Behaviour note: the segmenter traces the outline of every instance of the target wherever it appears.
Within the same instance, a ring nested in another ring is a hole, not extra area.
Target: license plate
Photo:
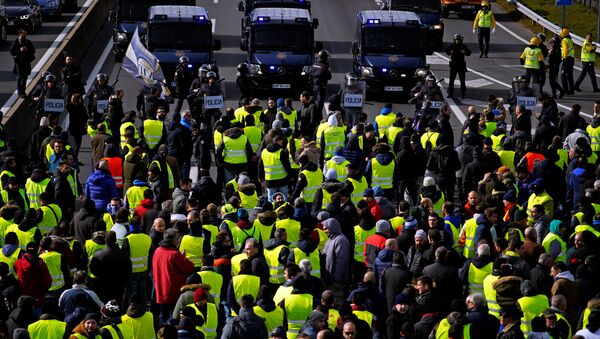
[[[475,9],[475,6],[473,5],[463,5],[462,8],[465,9]]]
[[[14,26],[15,24],[15,22],[14,21],[11,21],[7,22],[7,25],[10,26]]]
[[[384,86],[384,91],[387,92],[398,92],[403,91],[403,87],[401,86]]]
[[[272,84],[272,88],[275,89],[289,89],[291,88],[291,84]]]

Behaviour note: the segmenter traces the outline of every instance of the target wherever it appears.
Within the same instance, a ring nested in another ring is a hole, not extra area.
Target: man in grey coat
[[[343,297],[345,289],[350,282],[350,273],[349,269],[350,265],[350,257],[351,251],[350,244],[346,236],[342,234],[339,222],[333,218],[329,218],[323,222],[324,231],[328,235],[329,239],[326,243],[323,252],[325,255],[325,282],[329,289],[333,291],[335,298],[341,300]]]

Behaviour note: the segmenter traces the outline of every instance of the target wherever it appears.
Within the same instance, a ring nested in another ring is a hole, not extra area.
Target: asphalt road
[[[35,76],[41,67],[52,54],[54,50],[74,25],[82,12],[82,6],[86,6],[86,0],[78,0],[78,7],[77,12],[63,12],[62,16],[58,19],[53,19],[43,18],[43,27],[34,32],[29,34],[28,37],[32,42],[36,50],[36,60],[32,63],[33,69],[31,79]],[[0,46],[0,104],[4,112],[13,104],[16,98],[16,76],[12,74],[14,62],[12,57],[9,52],[11,44],[17,37],[16,29],[9,30],[8,41]]]
[[[517,60],[532,34],[518,23],[512,22],[494,3],[493,8],[499,25],[492,36],[489,58],[479,58],[476,36],[472,32],[472,21],[451,15],[446,21],[444,41],[446,45],[450,43],[454,34],[459,33],[465,37],[465,42],[474,53],[467,59],[469,70],[467,74],[467,98],[448,100],[453,112],[451,123],[457,132],[462,125],[468,105],[483,107],[488,94],[505,97],[510,89],[512,78],[525,73]],[[350,45],[353,39],[355,16],[358,11],[378,8],[373,0],[357,0],[353,1],[331,0],[329,1],[313,1],[312,15],[320,20],[315,40],[324,42],[324,48],[331,52],[331,65],[334,75],[328,89],[332,93],[338,89],[345,73],[352,70],[352,57],[350,53]],[[239,49],[240,24],[241,13],[237,11],[236,2],[220,0],[199,0],[196,5],[206,7],[211,18],[215,19],[215,38],[222,40],[222,49],[215,53],[221,76],[225,78],[226,98],[226,105],[236,107],[239,96],[235,83],[236,65],[245,60],[245,53]],[[107,28],[101,32],[84,60],[80,61],[86,77],[91,75],[89,83],[99,71],[109,74],[111,83],[117,78],[121,64],[115,62],[110,50],[111,46],[110,28],[107,23]],[[558,100],[560,110],[566,111],[577,102],[583,106],[584,116],[591,111],[593,103],[596,98],[591,91],[591,84],[588,79],[581,86],[584,92]],[[135,97],[141,86],[122,70],[119,75],[116,87],[125,90],[124,108],[127,110],[135,108]],[[428,58],[428,62],[438,78],[449,78],[448,58],[443,54],[436,53]],[[84,139],[82,161],[87,164],[82,169],[81,181],[85,181],[90,170],[89,139]],[[370,102],[364,108],[371,122],[383,106],[383,102]],[[413,116],[414,106],[406,104],[394,104],[394,111],[401,112],[406,116]],[[5,90],[6,77],[2,77],[0,91]],[[575,70],[575,77],[579,76],[579,71]],[[548,83],[545,89],[550,91]],[[50,28],[46,25],[45,30]]]

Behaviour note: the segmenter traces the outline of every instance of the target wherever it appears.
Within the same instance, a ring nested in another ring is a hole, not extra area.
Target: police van
[[[424,29],[418,15],[413,12],[396,11],[370,10],[358,12],[355,37],[352,44],[353,64],[354,73],[358,75],[360,79],[366,82],[368,92],[377,92],[387,94],[406,94],[413,87],[415,82],[413,75],[416,69],[426,67],[426,47],[424,41]]]
[[[255,9],[260,8],[294,8],[307,9],[309,12],[311,8],[311,2],[307,0],[241,0],[238,4],[238,10],[244,13],[244,17],[241,21],[241,25],[242,35],[245,30],[245,25],[246,21],[245,17],[248,17]]]
[[[196,1],[192,0],[116,0],[113,8],[109,14],[109,19],[113,24],[113,48],[112,50],[115,55],[115,59],[118,63],[122,61],[132,36],[137,28],[140,35],[145,34],[145,25],[148,15],[148,10],[151,6],[166,5],[194,5]]]
[[[189,60],[188,68],[196,70],[205,65],[212,65],[217,64],[213,52],[221,48],[221,41],[213,39],[213,25],[205,8],[194,6],[152,6],[149,10],[149,16],[144,41],[148,50],[156,56],[159,61],[168,84],[174,88],[173,77],[181,56],[187,56]]]
[[[425,37],[427,44],[427,50],[428,54],[433,54],[434,51],[441,51],[443,48],[443,38],[445,25],[442,16],[442,7],[439,0],[388,0],[387,4],[381,9],[386,9],[415,12],[419,17],[425,29]]]
[[[255,90],[264,91],[282,90],[301,91],[307,89],[309,84],[309,70],[314,61],[314,53],[322,48],[322,43],[314,41],[314,31],[318,25],[318,19],[312,18],[308,9],[290,8],[259,8],[252,11],[249,16],[245,18],[245,30],[242,35],[241,48],[248,51],[246,63],[248,70],[248,75],[255,85]]]

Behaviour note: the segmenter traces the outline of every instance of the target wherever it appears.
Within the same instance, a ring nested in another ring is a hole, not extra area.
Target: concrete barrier
[[[107,21],[108,15],[114,4],[113,0],[94,0],[92,4],[87,8],[73,28],[66,36],[54,53],[31,81],[27,87],[26,93],[31,93],[38,84],[42,81],[41,74],[47,71],[57,74],[61,74],[61,70],[64,65],[64,52],[72,55],[77,62],[81,60],[93,42],[98,32]],[[37,123],[35,111],[33,107],[29,107],[32,102],[30,98],[18,99],[12,107],[5,114],[4,121],[7,133],[9,139],[15,140],[19,147],[24,147],[28,145],[31,135],[37,128]]]

